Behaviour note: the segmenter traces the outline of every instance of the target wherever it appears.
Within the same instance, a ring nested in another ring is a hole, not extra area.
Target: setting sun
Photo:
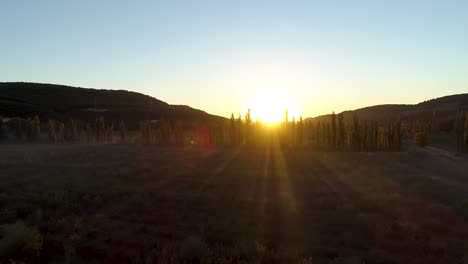
[[[289,116],[292,119],[295,115],[297,118],[299,111],[297,104],[294,99],[286,94],[276,91],[264,91],[251,98],[251,99],[247,105],[247,109],[250,109],[253,120],[260,119],[262,120],[262,122],[271,124],[279,122],[284,119],[285,110],[288,110]]]

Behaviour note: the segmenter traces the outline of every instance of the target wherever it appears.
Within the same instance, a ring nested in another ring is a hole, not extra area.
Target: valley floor
[[[0,224],[13,223],[19,219],[40,232],[43,242],[37,262],[62,261],[69,257],[83,262],[110,263],[176,263],[180,261],[181,243],[189,236],[200,236],[209,246],[209,255],[204,261],[212,263],[224,262],[287,263],[297,262],[324,263],[460,263],[468,261],[468,163],[467,157],[448,158],[412,146],[406,152],[392,153],[350,153],[316,152],[306,149],[291,149],[272,142],[268,146],[218,150],[210,149],[149,147],[133,145],[109,145],[91,146],[69,145],[8,145],[0,147]]]

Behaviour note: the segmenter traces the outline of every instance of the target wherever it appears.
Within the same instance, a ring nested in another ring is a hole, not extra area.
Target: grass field
[[[204,256],[201,263],[466,263],[468,250],[468,162],[466,157],[445,158],[424,150],[411,147],[400,153],[350,153],[316,152],[304,148],[292,149],[272,142],[266,146],[219,150],[190,148],[170,148],[130,145],[5,145],[0,148],[0,224],[4,225],[0,238],[0,254],[11,236],[20,236],[12,224],[23,225],[40,237],[41,247],[28,256],[31,262],[51,263],[178,263],[192,256]]]

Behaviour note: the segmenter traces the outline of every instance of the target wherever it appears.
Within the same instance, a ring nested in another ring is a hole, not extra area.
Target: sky
[[[172,104],[184,104],[223,116],[245,111],[247,103],[273,91],[294,101],[300,115],[311,116],[386,103],[410,104],[445,95],[468,92],[468,1],[408,1],[386,1],[380,0],[358,1],[347,0],[313,1],[242,1],[182,1],[56,0],[1,0],[0,5],[0,82],[17,81],[52,83],[94,88],[131,90],[147,94]]]

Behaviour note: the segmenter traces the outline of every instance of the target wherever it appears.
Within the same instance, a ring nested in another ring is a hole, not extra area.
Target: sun
[[[265,123],[272,124],[280,122],[284,119],[285,115],[285,111],[288,110],[288,116],[292,119],[295,115],[297,119],[298,111],[298,105],[292,97],[285,93],[273,90],[268,91],[263,91],[257,94],[252,97],[246,107],[251,110],[251,116],[253,120],[260,119]]]

